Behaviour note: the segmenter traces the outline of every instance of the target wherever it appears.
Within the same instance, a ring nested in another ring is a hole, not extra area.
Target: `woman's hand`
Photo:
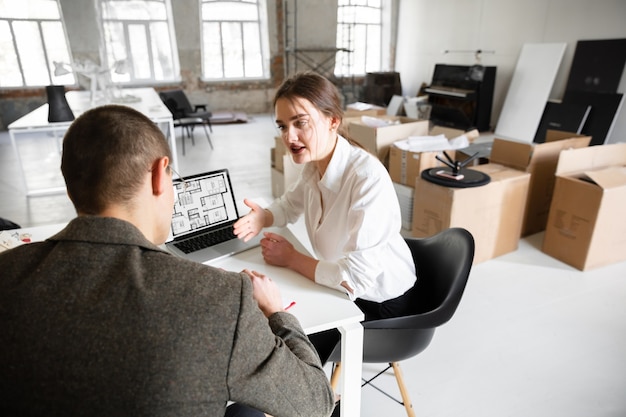
[[[276,266],[286,267],[290,267],[290,262],[292,262],[295,255],[296,251],[292,244],[282,236],[271,232],[266,232],[263,239],[260,242],[264,259],[268,264]]]
[[[266,211],[259,205],[247,199],[244,199],[244,203],[252,210],[249,213],[239,219],[234,225],[233,232],[239,239],[243,239],[246,243],[248,241],[257,235],[265,225],[266,219]]]

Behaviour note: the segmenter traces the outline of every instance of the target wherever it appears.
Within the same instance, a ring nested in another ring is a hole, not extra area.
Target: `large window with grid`
[[[170,0],[98,0],[104,47],[104,58],[108,67],[116,69],[111,74],[111,81],[118,83],[147,83],[177,81],[180,77],[179,64],[173,24]]]
[[[203,78],[207,80],[240,79],[262,79],[269,78],[269,41],[266,5],[265,0],[200,0],[201,5],[202,33],[202,70]]]
[[[0,88],[39,87],[54,84],[75,84],[75,79],[72,73],[58,76],[54,74],[55,67],[54,62],[70,62],[69,44],[67,38],[61,11],[57,0],[0,0]]]
[[[348,52],[339,52],[336,59],[335,72],[336,76],[363,75],[368,72],[377,72],[385,69],[385,43],[389,38],[390,26],[388,16],[390,12],[390,0],[339,0],[337,16],[337,48]]]

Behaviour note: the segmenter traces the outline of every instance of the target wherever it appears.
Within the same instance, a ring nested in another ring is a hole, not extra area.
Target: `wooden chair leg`
[[[334,364],[334,368],[332,372],[331,377],[330,384],[333,391],[336,391],[336,387],[339,381],[340,376],[341,372],[341,364],[342,363],[338,362]]]
[[[401,369],[398,362],[396,362],[389,364],[392,366],[403,401],[408,417],[415,417],[415,413],[413,409],[412,403],[402,375]]]

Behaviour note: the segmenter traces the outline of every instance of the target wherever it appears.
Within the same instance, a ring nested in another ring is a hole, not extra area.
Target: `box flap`
[[[626,167],[622,166],[623,167],[610,167],[594,171],[588,171],[584,173],[587,177],[604,189],[609,189],[618,187],[622,186],[626,186]]]
[[[548,161],[556,166],[560,154],[563,150],[583,148],[588,146],[591,140],[591,136],[583,136],[579,137],[571,137],[535,145],[533,149],[529,164],[530,165]]]
[[[532,145],[527,143],[520,142],[495,138],[493,142],[490,158],[490,162],[496,163],[512,167],[524,171],[529,164],[532,153]]]
[[[556,175],[567,175],[572,173],[596,170],[612,166],[621,166],[626,165],[626,143],[611,144],[587,147],[578,149],[565,150],[560,153],[559,160],[556,171]]]
[[[592,137],[579,134],[572,132],[562,131],[558,130],[548,129],[546,133],[545,139],[545,143],[566,139],[573,138],[588,137],[590,141]]]

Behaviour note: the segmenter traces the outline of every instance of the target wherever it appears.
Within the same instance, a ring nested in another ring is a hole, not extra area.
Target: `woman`
[[[338,92],[334,85],[321,75],[311,72],[296,74],[280,86],[274,98],[276,121],[283,141],[296,163],[305,165],[296,184],[265,209],[249,200],[243,201],[252,210],[235,224],[234,231],[239,238],[248,240],[257,235],[265,227],[287,225],[304,215],[307,230],[316,258],[300,253],[283,237],[274,233],[265,232],[261,244],[266,263],[291,269],[315,282],[342,291],[361,308],[368,320],[411,314],[410,291],[416,281],[416,272],[410,251],[400,233],[401,215],[398,200],[388,173],[380,161],[357,144],[351,141],[340,131],[343,113]],[[331,352],[319,352],[324,362]]]

